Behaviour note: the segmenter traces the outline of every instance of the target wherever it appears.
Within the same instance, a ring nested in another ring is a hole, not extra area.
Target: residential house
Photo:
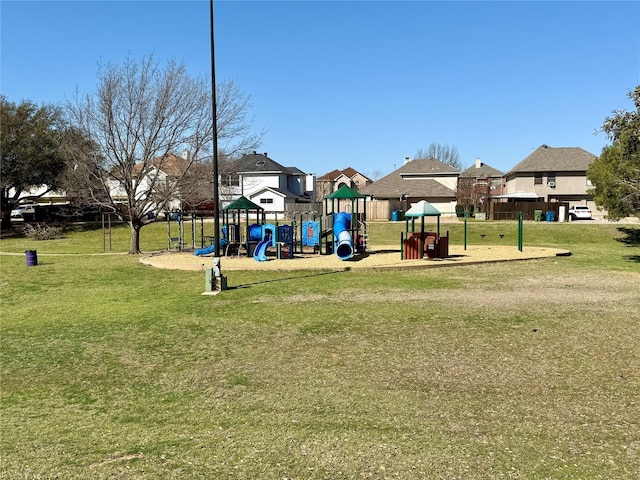
[[[456,195],[457,182],[460,171],[454,167],[432,158],[411,160],[405,157],[404,165],[388,175],[362,188],[361,193],[371,196],[374,202],[386,202],[387,206],[382,214],[390,218],[393,210],[407,210],[411,204],[425,199],[444,215],[455,215]],[[380,216],[380,213],[374,211],[374,215]]]
[[[141,163],[136,165],[133,171],[134,175],[138,177],[137,182],[136,196],[151,193],[163,202],[163,210],[181,210],[186,208],[182,199],[189,197],[194,186],[185,181],[179,188],[170,187],[166,192],[165,188],[182,178],[188,170],[195,166],[191,160],[189,152],[185,151],[181,156],[171,153],[163,157],[159,157],[150,161],[145,165]],[[110,196],[117,203],[127,201],[127,195],[124,186],[119,182],[110,180]],[[158,207],[152,204],[148,209],[153,210]]]
[[[578,204],[587,204],[595,208],[588,191],[591,186],[586,174],[589,166],[597,157],[579,147],[562,147],[556,148],[545,145],[541,145],[528,156],[505,174],[505,191],[501,194],[492,197],[509,201],[541,201],[552,202],[556,201],[567,202],[571,205]]]
[[[352,168],[349,167],[343,170],[334,170],[323,175],[317,178],[316,183],[317,200],[321,200],[328,195],[338,190],[344,185],[357,191],[372,183],[372,180],[363,174]]]
[[[213,180],[212,157],[204,157],[195,162],[191,157],[189,152],[185,151],[179,156],[171,153],[161,158],[153,159],[149,164],[144,175],[140,180],[138,191],[148,191],[161,192],[163,187],[177,181],[181,182],[176,186],[172,186],[173,194],[166,200],[164,209],[169,211],[176,210],[205,213],[213,213],[214,209],[212,178]],[[223,207],[238,199],[241,195],[241,191],[236,174],[232,174],[234,162],[222,156],[219,160],[219,179],[218,190],[220,202]],[[112,190],[112,197],[124,194],[124,189],[118,183],[114,183]],[[136,171],[140,175],[142,164],[136,166]],[[156,183],[153,187],[151,182]]]
[[[502,194],[504,189],[503,178],[504,173],[484,163],[478,157],[474,164],[462,172],[458,178],[457,193],[457,202],[468,211],[485,211],[486,206],[489,202],[491,196]]]
[[[268,157],[267,153],[259,153],[255,152],[244,156],[238,160],[236,166],[242,195],[264,208],[266,214],[273,213],[284,213],[285,211],[302,210],[316,201],[315,188],[315,175],[307,174],[295,167],[285,167]]]

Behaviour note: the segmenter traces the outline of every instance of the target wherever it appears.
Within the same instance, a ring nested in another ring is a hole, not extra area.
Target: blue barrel
[[[555,212],[553,211],[547,211],[546,214],[546,221],[549,222],[553,222],[555,218]]]
[[[27,250],[26,252],[25,250],[26,260],[26,265],[29,266],[35,266],[38,264],[37,255],[37,251],[35,250]]]

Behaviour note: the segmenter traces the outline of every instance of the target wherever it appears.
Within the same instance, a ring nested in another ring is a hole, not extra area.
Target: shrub
[[[60,227],[48,225],[32,224],[26,224],[25,227],[25,237],[35,240],[49,240],[53,239],[62,238],[64,234],[64,229]]]
[[[465,211],[465,207],[461,204],[457,204],[455,208],[457,218],[463,218],[464,216]],[[469,207],[469,210],[467,216],[469,217],[473,217],[474,208],[473,205]]]

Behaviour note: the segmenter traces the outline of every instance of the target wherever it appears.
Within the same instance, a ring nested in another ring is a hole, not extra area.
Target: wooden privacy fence
[[[397,210],[405,210],[406,207],[405,202],[398,200],[366,200],[366,215],[368,220],[390,220],[392,217],[392,211]],[[361,204],[357,207],[362,214],[364,212],[362,204],[363,200],[357,200]],[[351,214],[351,205],[346,205],[344,210]]]
[[[372,220],[390,220],[392,217],[392,211],[397,210],[405,210],[407,207],[405,202],[398,200],[366,200],[366,211],[367,219]],[[301,214],[310,214],[323,215],[323,203],[318,202],[315,203],[285,204],[285,210],[284,215],[288,218],[296,218]],[[341,206],[341,209],[351,214],[351,205],[348,201],[347,204]],[[363,213],[363,199],[358,199],[359,204],[358,209],[360,213]]]
[[[542,219],[545,220],[546,212],[553,211],[556,222],[559,218],[559,211],[561,206],[565,207],[564,212],[565,218],[562,220],[566,220],[566,216],[569,208],[569,203],[565,202],[519,202],[497,203],[491,202],[489,205],[488,219],[495,220],[518,220],[518,212],[523,211],[523,220],[535,220],[535,210],[542,211]]]

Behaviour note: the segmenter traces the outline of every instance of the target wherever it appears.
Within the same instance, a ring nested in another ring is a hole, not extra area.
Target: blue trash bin
[[[26,265],[29,266],[35,266],[38,264],[37,255],[37,251],[35,250],[27,250],[26,252],[25,250],[26,260]]]
[[[549,222],[553,222],[555,218],[555,212],[553,211],[547,211],[546,214],[546,221]]]

